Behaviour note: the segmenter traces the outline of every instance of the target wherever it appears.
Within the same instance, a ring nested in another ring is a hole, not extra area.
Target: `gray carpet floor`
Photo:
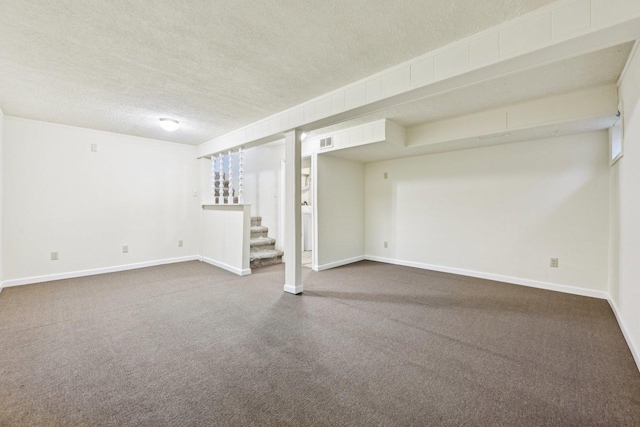
[[[240,277],[197,261],[97,276],[4,289],[0,295],[0,426],[84,425],[88,426],[323,425],[375,426],[384,425],[555,426],[640,425],[640,375],[607,301],[471,278],[371,262],[362,262],[319,273],[305,269],[305,293],[298,296],[283,293],[284,265],[255,270],[252,276]]]

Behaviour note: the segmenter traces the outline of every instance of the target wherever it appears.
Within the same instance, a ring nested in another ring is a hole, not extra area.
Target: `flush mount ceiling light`
[[[161,128],[167,131],[174,131],[178,129],[179,127],[179,123],[177,120],[169,118],[161,118],[159,119]]]

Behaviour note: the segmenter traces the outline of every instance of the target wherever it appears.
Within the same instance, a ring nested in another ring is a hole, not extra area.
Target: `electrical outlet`
[[[558,268],[558,258],[551,258],[550,261],[550,267],[554,268]]]
[[[129,247],[128,245],[124,245],[122,248],[122,252],[124,253],[128,253],[129,251]]]
[[[91,145],[91,152],[98,152],[98,148],[97,144],[93,143]]]
[[[183,240],[179,240],[178,245],[179,247],[183,247]]]
[[[51,260],[56,261],[60,258],[59,257],[58,252],[51,252]]]
[[[384,176],[383,174],[384,179],[388,179],[388,173],[386,172],[384,172]]]
[[[388,243],[386,240],[384,243],[384,247],[385,249],[388,248]]]

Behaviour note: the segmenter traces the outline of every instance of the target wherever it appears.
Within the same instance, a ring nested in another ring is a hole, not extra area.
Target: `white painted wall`
[[[2,230],[3,212],[3,178],[4,174],[3,157],[3,149],[4,119],[4,115],[2,109],[0,109],[0,292],[2,289],[2,282],[4,274],[3,257],[3,234]]]
[[[284,156],[284,145],[276,147],[257,147],[246,151],[245,156],[245,203],[251,204],[251,216],[261,216],[263,225],[269,228],[269,236],[277,239],[279,230],[278,218],[279,212],[278,194],[280,175],[280,163]],[[276,242],[276,246],[280,249],[284,246],[284,240]]]
[[[250,274],[249,242],[250,236],[250,207],[246,205],[230,205],[228,206],[207,206],[203,211],[203,227],[199,231],[202,235],[202,256],[204,261],[237,274],[243,275]]]
[[[364,255],[365,173],[365,164],[324,154],[318,154],[316,162],[316,182],[315,186],[316,198],[317,235],[316,254],[317,263],[314,268],[321,270],[363,259]]]
[[[366,164],[366,255],[374,259],[438,269],[543,287],[549,284],[580,288],[602,297],[607,290],[608,258],[608,148],[606,131],[577,135]],[[559,257],[559,268],[549,268],[550,257]],[[386,240],[389,245],[388,250],[382,245]],[[382,177],[386,171],[389,179]]]
[[[194,147],[79,128],[5,117],[4,128],[4,212],[3,225],[4,281],[197,255],[200,251],[200,224],[201,218],[200,197],[193,197],[193,191],[199,189],[199,175]],[[51,251],[59,251],[59,261],[50,261]],[[91,143],[98,144],[98,153],[91,152]],[[129,245],[129,254],[122,254],[122,245]],[[178,240],[184,240],[184,247],[178,247]]]
[[[637,50],[627,69],[619,89],[624,119],[624,155],[611,169],[611,183],[612,201],[620,203],[612,208],[611,238],[612,246],[610,285],[610,291],[621,325],[636,359],[636,362],[640,368],[640,201],[640,55]]]

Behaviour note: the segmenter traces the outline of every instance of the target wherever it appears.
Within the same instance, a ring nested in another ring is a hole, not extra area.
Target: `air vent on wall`
[[[333,147],[332,137],[328,137],[320,140],[320,149],[325,149]]]

